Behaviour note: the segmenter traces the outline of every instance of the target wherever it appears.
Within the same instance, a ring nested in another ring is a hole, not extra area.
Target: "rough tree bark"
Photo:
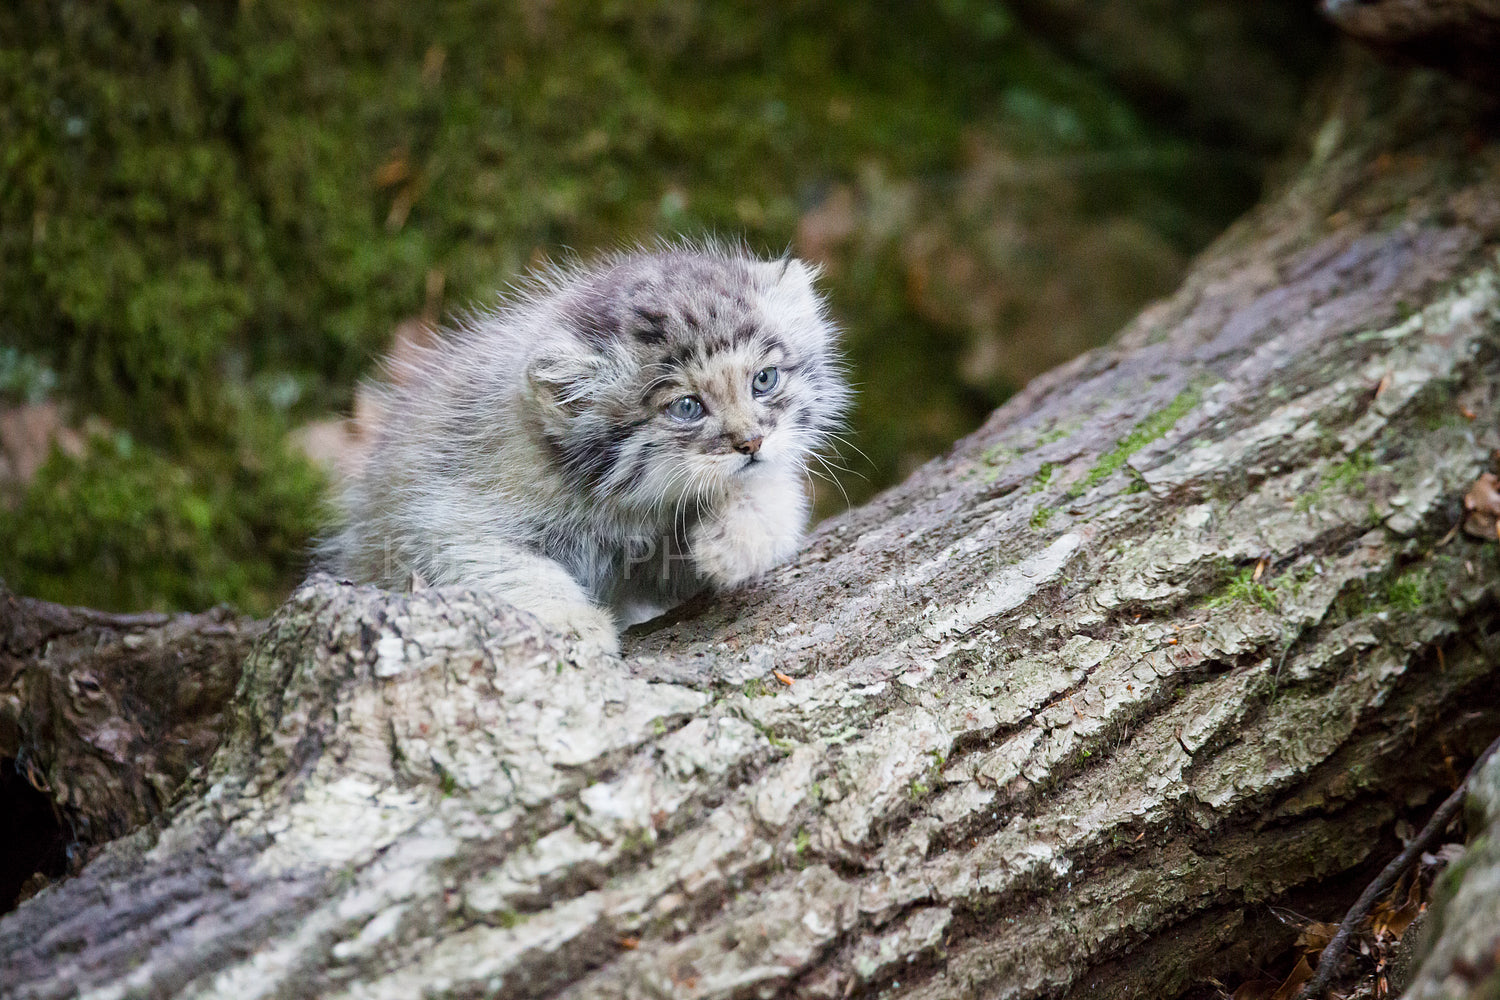
[[[222,747],[170,811],[0,922],[9,995],[20,997],[848,997],[1173,997],[1244,970],[1284,941],[1267,928],[1266,906],[1382,859],[1394,818],[1445,793],[1464,762],[1500,730],[1500,571],[1494,545],[1457,533],[1463,495],[1500,445],[1500,148],[1491,104],[1434,74],[1394,74],[1353,58],[1329,91],[1302,169],[1201,259],[1179,293],[1142,314],[1115,342],[1034,383],[949,454],[865,507],[823,525],[799,559],[753,589],[692,607],[627,639],[625,660],[587,659],[488,597],[440,591],[399,596],[313,579],[274,617],[245,665]]]
[[[68,847],[89,847],[128,832],[160,814],[191,769],[208,758],[221,740],[224,709],[238,680],[240,665],[264,625],[217,611],[192,615],[118,614],[66,607],[13,595],[0,582],[0,761],[14,762],[15,782],[23,780],[45,795],[64,822],[11,831],[0,852],[0,901],[7,905],[26,879],[40,869],[57,876],[68,868]],[[81,851],[72,857],[74,865],[84,859]],[[14,807],[14,794],[4,800]]]
[[[60,606],[13,595],[0,584],[0,758],[16,759],[68,814],[80,839],[93,842],[116,837],[157,816],[191,769],[215,749],[223,730],[222,712],[238,680],[239,667],[265,625],[217,610],[201,614],[118,614]]]

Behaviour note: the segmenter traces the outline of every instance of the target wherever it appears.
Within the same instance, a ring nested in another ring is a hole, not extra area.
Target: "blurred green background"
[[[1306,2],[1117,2],[937,0],[929,4],[612,2],[328,3],[313,0],[9,2],[0,7],[0,575],[19,593],[112,609],[199,608],[221,601],[264,614],[305,571],[307,544],[322,522],[328,474],[306,454],[307,426],[350,412],[356,388],[402,323],[487,302],[532,261],[670,234],[737,234],[772,256],[788,248],[825,265],[825,287],[844,326],[860,395],[844,486],[855,503],[947,446],[1033,375],[1106,338],[1144,303],[1173,289],[1190,256],[1256,199],[1329,41]]]

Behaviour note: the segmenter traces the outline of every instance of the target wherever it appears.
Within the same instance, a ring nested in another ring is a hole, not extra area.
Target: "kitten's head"
[[[801,472],[810,455],[827,444],[840,426],[850,395],[835,348],[836,333],[812,284],[814,271],[797,260],[762,261],[740,252],[714,246],[623,254],[599,265],[553,274],[546,282],[559,335],[539,349],[527,367],[527,388],[548,446],[587,490],[633,506],[654,507],[719,496],[737,477],[763,475],[775,469]]]

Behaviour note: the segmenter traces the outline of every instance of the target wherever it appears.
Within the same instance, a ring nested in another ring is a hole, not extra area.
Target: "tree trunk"
[[[291,598],[246,661],[220,751],[170,811],[0,922],[10,995],[21,997],[847,997],[1174,997],[1244,971],[1286,942],[1266,915],[1272,901],[1339,909],[1325,887],[1382,860],[1394,819],[1446,792],[1465,761],[1500,730],[1500,572],[1494,544],[1458,532],[1463,496],[1500,446],[1500,153],[1490,104],[1429,73],[1395,74],[1353,57],[1328,90],[1304,166],[1200,260],[1183,287],[1098,350],[1035,382],[950,453],[868,505],[822,525],[797,561],[751,589],[692,605],[627,637],[625,661],[584,658],[499,601],[455,591],[392,595],[315,578]]]

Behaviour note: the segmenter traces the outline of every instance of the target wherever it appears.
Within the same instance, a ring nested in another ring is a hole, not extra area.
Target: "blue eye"
[[[698,420],[704,415],[704,408],[702,402],[695,396],[690,395],[678,398],[667,405],[666,410],[667,414],[677,420],[687,422]]]
[[[767,367],[758,372],[752,380],[752,391],[757,396],[764,396],[776,387],[779,381],[779,373],[777,367]]]

